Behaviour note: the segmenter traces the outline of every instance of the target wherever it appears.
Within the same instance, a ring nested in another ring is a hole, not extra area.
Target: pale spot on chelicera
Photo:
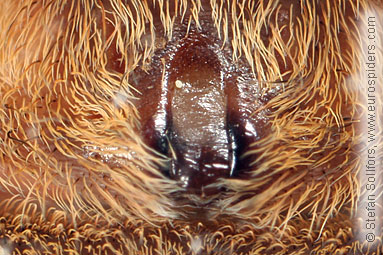
[[[27,135],[29,138],[30,139],[35,138],[39,136],[39,131],[38,129],[34,127],[29,127],[31,128],[27,128],[26,131]],[[0,254],[1,255],[1,252]]]
[[[10,241],[8,241],[4,239],[2,241],[0,238],[0,255],[10,255],[12,254],[11,249],[9,242]]]
[[[179,88],[180,89],[184,87],[184,83],[182,81],[178,80],[176,80],[175,84],[177,88]]]
[[[193,237],[195,238],[191,238],[190,244],[190,248],[194,255],[195,254],[201,254],[202,250],[203,250],[203,246],[201,238],[198,236]]]
[[[84,155],[86,158],[100,156],[102,160],[102,161],[107,162],[114,161],[118,162],[121,160],[132,160],[136,157],[136,153],[127,147],[107,146],[103,147],[93,146],[84,146]]]

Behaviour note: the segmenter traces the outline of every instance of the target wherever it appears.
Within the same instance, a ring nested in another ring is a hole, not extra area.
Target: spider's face
[[[329,2],[293,1],[105,1],[60,2],[6,1],[1,2],[0,94],[1,108],[0,201],[0,222],[8,232],[0,232],[10,249],[58,252],[62,247],[81,253],[94,252],[151,254],[155,251],[161,254],[226,254],[237,252],[270,253],[322,251],[336,252],[338,247],[326,244],[319,247],[314,241],[335,238],[344,244],[353,239],[351,217],[359,191],[357,177],[362,158],[353,156],[364,146],[359,136],[361,129],[354,124],[364,115],[362,92],[357,87],[363,39],[357,28],[366,2],[342,2],[337,6]]]

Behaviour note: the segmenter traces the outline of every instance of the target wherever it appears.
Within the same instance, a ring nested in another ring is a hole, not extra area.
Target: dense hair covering
[[[318,1],[184,0],[77,0],[69,1],[1,0],[0,5],[0,254],[279,254],[383,254],[382,236],[376,236],[376,241],[369,243],[358,238],[358,206],[364,191],[364,183],[359,177],[365,164],[364,158],[368,154],[363,125],[367,120],[368,107],[363,77],[368,53],[366,30],[369,14],[374,13],[376,28],[375,63],[383,63],[383,5],[381,1],[357,0]],[[231,63],[245,63],[249,75],[248,86],[256,86],[272,94],[264,105],[255,109],[251,116],[262,116],[268,124],[268,135],[255,141],[243,155],[252,159],[246,178],[221,178],[214,184],[226,191],[202,202],[192,195],[186,199],[191,203],[179,203],[174,197],[184,191],[176,181],[166,177],[158,168],[168,159],[145,144],[140,134],[142,126],[136,102],[145,96],[133,82],[136,68],[149,71],[157,52],[177,43],[180,34],[187,36],[192,31],[203,31],[206,22],[214,29],[211,35],[230,56]],[[383,70],[377,66],[376,104],[376,161],[383,161],[382,98]],[[376,178],[375,187],[382,187],[382,179]],[[377,215],[375,219],[383,221],[383,215]],[[376,175],[383,175],[380,167]]]

